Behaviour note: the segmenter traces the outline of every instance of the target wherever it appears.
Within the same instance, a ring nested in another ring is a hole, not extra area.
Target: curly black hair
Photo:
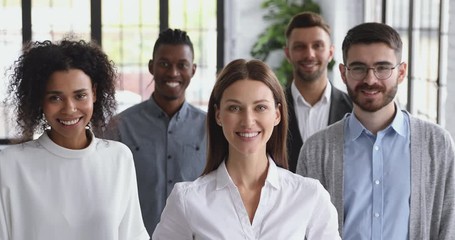
[[[105,128],[107,120],[113,116],[117,104],[115,98],[115,82],[117,78],[116,69],[114,64],[96,43],[79,40],[64,39],[59,42],[54,43],[50,41],[34,42],[30,42],[24,46],[23,53],[14,63],[12,67],[12,72],[7,92],[9,97],[5,101],[14,107],[20,135],[24,139],[30,139],[37,130],[46,128],[46,121],[43,115],[42,105],[45,94],[46,85],[50,77],[54,72],[75,69],[81,70],[92,80],[92,86],[96,86],[96,101],[93,107],[93,115],[91,121],[91,125],[95,128]]]

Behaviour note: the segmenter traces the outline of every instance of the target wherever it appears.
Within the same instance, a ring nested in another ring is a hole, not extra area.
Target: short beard
[[[395,97],[397,92],[398,86],[398,84],[397,84],[387,91],[382,87],[376,85],[370,86],[369,87],[367,84],[358,85],[355,90],[350,89],[352,88],[347,87],[348,94],[352,100],[358,107],[364,111],[369,112],[375,112],[381,109],[389,104]],[[369,101],[363,103],[359,101],[359,96],[358,92],[365,88],[368,89],[376,89],[382,92],[384,92],[384,98],[382,102],[378,105],[374,105],[373,102]]]
[[[307,74],[302,72],[297,69],[296,68],[295,73],[299,78],[302,82],[307,83],[311,83],[316,81],[323,75],[324,71],[324,69],[320,69],[315,72],[311,74]]]

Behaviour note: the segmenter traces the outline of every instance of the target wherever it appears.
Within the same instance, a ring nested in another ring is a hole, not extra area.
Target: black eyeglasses
[[[358,65],[351,67],[349,67],[345,66],[346,70],[348,70],[349,76],[354,80],[360,80],[364,79],[367,75],[369,70],[371,69],[378,80],[383,80],[388,79],[391,75],[393,70],[398,67],[402,63],[399,63],[394,66],[388,65],[378,65],[374,67],[368,67],[365,65]]]

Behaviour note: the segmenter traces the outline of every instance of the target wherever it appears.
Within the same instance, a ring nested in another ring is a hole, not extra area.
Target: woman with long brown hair
[[[208,149],[207,164],[202,176],[195,181],[176,184],[168,200],[160,221],[153,235],[153,239],[310,239],[339,239],[336,210],[331,203],[327,192],[318,181],[296,175],[287,170],[286,144],[287,126],[287,108],[283,90],[275,75],[266,64],[258,60],[247,60],[239,59],[228,64],[219,74],[210,98],[207,118],[208,134]]]

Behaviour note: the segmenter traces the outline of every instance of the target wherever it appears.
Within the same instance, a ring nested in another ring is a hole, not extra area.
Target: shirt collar
[[[395,104],[396,112],[394,119],[389,127],[391,127],[400,135],[406,138],[407,134],[406,119],[405,119],[403,111],[402,111],[398,105],[399,104]]]
[[[235,186],[235,185],[232,180],[228,173],[225,163],[225,161],[223,161],[220,165],[216,171],[216,190],[218,190],[228,186],[228,185]],[[272,158],[269,155],[268,159],[269,163],[267,175],[266,179],[265,184],[269,184],[273,187],[277,189],[281,188],[280,187],[279,183],[278,168]]]
[[[348,116],[348,123],[347,121],[348,126],[346,136],[349,141],[353,141],[359,137],[363,131],[367,131],[369,132],[357,118],[354,113],[350,113]],[[408,136],[407,135],[407,131],[406,122],[404,116],[404,114],[397,104],[395,102],[396,113],[393,120],[391,124],[383,130],[380,131],[386,131],[390,128],[392,128],[395,132],[404,137]]]
[[[156,102],[153,98],[152,95],[149,99],[149,106],[151,107],[151,111],[153,115],[160,117],[168,117],[167,115]],[[189,113],[189,103],[186,101],[184,101],[179,111],[175,113],[176,114],[172,117],[175,118],[178,120],[183,119],[181,118],[185,119]]]
[[[293,99],[296,104],[300,102],[300,101],[304,103],[309,106],[310,106],[305,100],[297,88],[295,84],[295,79],[291,84],[291,91]],[[331,98],[331,94],[332,88],[330,81],[327,81],[327,84],[322,96],[319,102],[325,103],[329,103]]]

